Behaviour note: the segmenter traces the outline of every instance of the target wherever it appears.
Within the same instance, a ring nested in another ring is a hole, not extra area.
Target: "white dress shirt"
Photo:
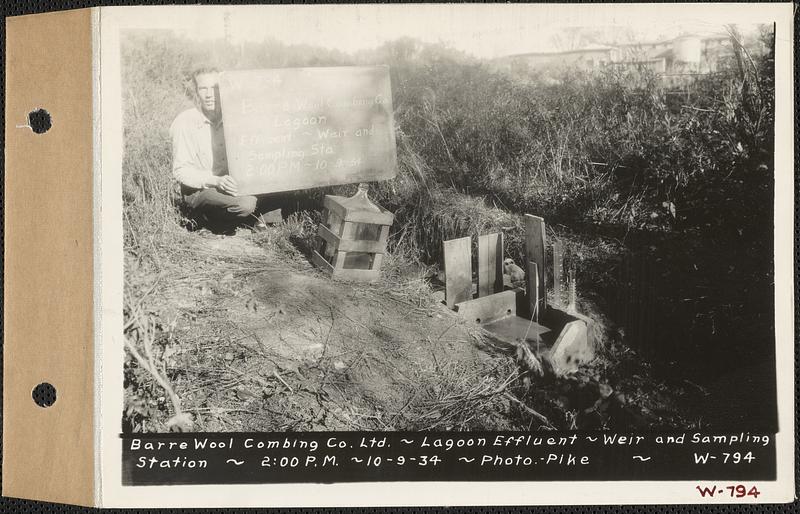
[[[173,160],[172,168],[174,177],[182,184],[192,188],[201,189],[207,187],[212,176],[220,176],[228,174],[228,170],[222,121],[213,124],[198,108],[194,107],[179,114],[173,122],[169,129],[172,140]]]

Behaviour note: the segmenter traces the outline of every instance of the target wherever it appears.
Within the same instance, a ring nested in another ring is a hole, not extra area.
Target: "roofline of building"
[[[650,59],[634,60],[616,61],[608,63],[609,66],[620,65],[642,64],[651,63],[665,62],[667,58],[661,57]]]
[[[686,35],[677,36],[671,39],[667,39],[659,41],[651,42],[621,43],[617,45],[594,48],[586,48],[562,51],[550,52],[526,52],[514,54],[510,54],[496,58],[498,59],[529,56],[553,56],[577,53],[600,52],[612,50],[625,47],[653,46],[666,43],[670,43],[683,38],[692,37],[697,37],[703,40],[727,39],[729,37],[721,34],[715,35],[708,35],[704,36],[692,34],[684,34]]]
[[[608,46],[610,47],[576,49],[571,50],[552,52],[527,52],[516,54],[511,54],[499,57],[501,58],[508,57],[516,57],[538,55],[542,55],[546,56],[553,55],[563,55],[575,53],[598,52],[603,52],[615,49],[615,47]]]

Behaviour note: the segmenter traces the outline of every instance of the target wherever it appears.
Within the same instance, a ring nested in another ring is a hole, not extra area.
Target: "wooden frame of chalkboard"
[[[261,194],[388,179],[396,176],[396,151],[390,78],[388,66],[340,67],[298,68],[228,71],[220,73],[219,86],[229,173],[238,182],[240,195]]]

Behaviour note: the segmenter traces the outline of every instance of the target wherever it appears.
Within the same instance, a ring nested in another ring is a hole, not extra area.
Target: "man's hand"
[[[228,175],[219,176],[215,187],[221,192],[230,195],[236,195],[238,189],[238,185],[234,178]]]

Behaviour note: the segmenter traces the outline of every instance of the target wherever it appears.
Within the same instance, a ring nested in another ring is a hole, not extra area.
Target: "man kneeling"
[[[193,71],[192,78],[195,94],[195,106],[179,114],[170,126],[173,154],[173,176],[180,183],[184,203],[201,222],[214,231],[230,232],[240,225],[249,225],[259,229],[264,224],[255,214],[258,199],[254,196],[237,196],[238,186],[235,179],[228,174],[228,169],[218,87],[218,70],[207,67]]]

